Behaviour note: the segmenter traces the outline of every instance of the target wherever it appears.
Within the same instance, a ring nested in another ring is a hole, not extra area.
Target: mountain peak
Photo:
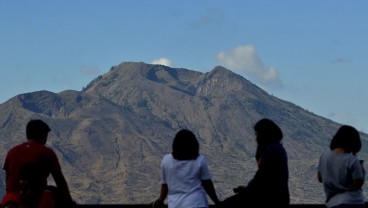
[[[216,66],[210,71],[216,72],[214,71],[225,72],[230,72],[232,71],[222,66]]]

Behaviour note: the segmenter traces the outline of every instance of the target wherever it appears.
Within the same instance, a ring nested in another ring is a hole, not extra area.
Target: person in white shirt
[[[168,208],[205,208],[209,207],[207,198],[207,194],[215,204],[219,204],[220,202],[217,196],[206,161],[205,157],[199,154],[199,144],[194,134],[190,131],[186,129],[181,129],[175,136],[172,146],[172,153],[164,156],[161,163],[161,189],[159,198],[153,202],[153,205],[163,205],[167,196],[168,199]]]

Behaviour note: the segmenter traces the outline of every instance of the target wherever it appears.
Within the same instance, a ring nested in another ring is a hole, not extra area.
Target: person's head
[[[26,136],[28,140],[33,140],[37,142],[44,143],[46,143],[47,138],[48,134],[51,130],[47,124],[41,120],[33,120],[29,121],[26,127]]]
[[[254,129],[256,137],[257,147],[256,153],[255,157],[257,161],[258,164],[262,156],[263,152],[266,148],[267,145],[273,143],[278,143],[282,140],[283,136],[281,129],[271,120],[269,119],[261,119],[255,124]]]
[[[332,139],[330,145],[330,149],[332,150],[336,148],[340,148],[344,149],[345,152],[350,152],[354,154],[355,154],[360,151],[361,147],[361,142],[359,133],[354,127],[346,125],[342,125],[338,130]]]
[[[180,160],[192,160],[196,159],[199,155],[199,144],[196,137],[195,136],[191,131],[184,129],[183,129],[176,133],[172,146],[172,154],[175,159]]]
[[[283,134],[281,130],[272,120],[268,119],[261,119],[255,124],[254,129],[256,135],[256,139],[258,144],[263,144],[276,143],[281,141],[283,137]]]

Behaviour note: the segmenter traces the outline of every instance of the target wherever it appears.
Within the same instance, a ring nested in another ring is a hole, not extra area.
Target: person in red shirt
[[[47,124],[41,120],[32,120],[27,123],[26,130],[27,141],[12,148],[7,154],[3,168],[6,174],[6,190],[7,194],[4,198],[9,194],[18,196],[21,204],[25,204],[29,207],[34,208],[54,208],[62,202],[65,207],[70,207],[76,203],[72,199],[68,186],[63,174],[57,157],[54,151],[45,145],[48,137],[48,134],[51,130]],[[51,174],[57,187],[51,187],[47,185],[47,177]]]

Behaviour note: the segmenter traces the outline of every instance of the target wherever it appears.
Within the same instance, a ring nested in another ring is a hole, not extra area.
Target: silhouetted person
[[[254,128],[257,145],[257,148],[255,157],[257,162],[258,168],[252,180],[248,184],[247,186],[240,186],[234,189],[235,195],[226,199],[221,203],[223,208],[246,207],[256,208],[271,207],[287,207],[290,202],[290,198],[288,184],[288,163],[287,154],[282,144],[280,143],[283,137],[281,129],[272,121],[268,119],[261,119],[256,124]]]
[[[72,207],[75,203],[71,197],[67,183],[64,177],[57,157],[54,151],[50,148],[45,146],[49,131],[51,130],[47,124],[41,120],[32,120],[27,123],[26,131],[27,141],[12,148],[8,153],[5,160],[3,169],[6,171],[6,190],[7,194],[4,199],[9,195],[14,195],[18,197],[22,207],[37,208],[52,208],[57,206],[60,207]],[[50,174],[52,175],[57,187],[53,187],[47,186],[47,179]]]
[[[364,183],[365,173],[364,169],[361,164],[356,155],[361,149],[361,142],[359,132],[353,127],[347,125],[343,125],[338,130],[332,139],[330,144],[330,148],[321,154],[319,162],[317,175],[318,181],[322,183],[326,197],[325,203],[328,208],[365,208],[365,200],[362,191],[362,187]]]
[[[159,198],[150,205],[157,204],[162,205],[167,196],[168,198],[168,208],[204,208],[208,207],[207,194],[216,205],[219,201],[212,182],[210,173],[208,169],[206,160],[204,156],[199,154],[199,144],[194,134],[190,130],[183,129],[178,132],[175,137],[172,146],[172,153],[164,155],[161,165],[161,189]]]

